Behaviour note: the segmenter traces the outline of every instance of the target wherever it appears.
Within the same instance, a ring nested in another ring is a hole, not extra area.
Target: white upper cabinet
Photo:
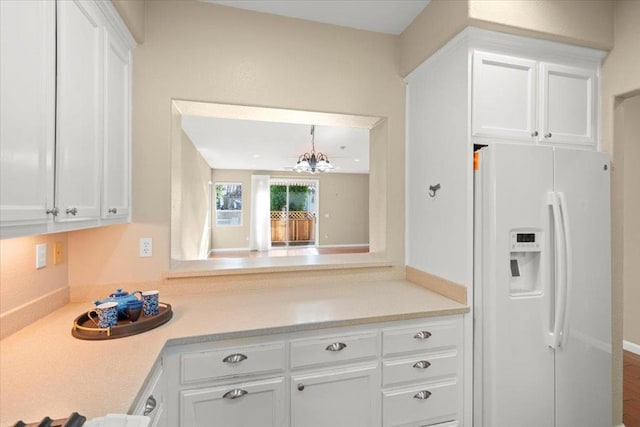
[[[597,77],[595,71],[591,70],[546,63],[541,63],[541,86],[540,97],[541,133],[544,138],[544,142],[592,145],[595,143],[596,129],[596,83]]]
[[[473,89],[472,104],[473,118],[472,129],[473,135],[486,137],[497,136],[508,138],[531,140],[534,136],[536,124],[536,99],[537,65],[535,61],[481,52],[476,52],[473,59]]]
[[[130,52],[118,38],[107,34],[105,45],[105,98],[104,102],[105,114],[104,149],[102,207],[101,211],[102,218],[128,217],[130,209],[130,85],[131,66]]]
[[[110,1],[78,0],[55,1],[51,0],[0,0],[0,153],[0,237],[4,238],[71,230],[128,221],[130,213],[130,132],[131,50],[136,44]]]
[[[597,66],[575,67],[480,51],[475,51],[473,55],[472,88],[472,138],[499,138],[505,140],[515,140],[535,143],[566,144],[595,147],[596,142],[597,86]]]
[[[7,224],[20,224],[42,229],[42,224],[50,221],[51,215],[46,212],[54,208],[53,181],[55,133],[55,2],[35,1],[2,0],[0,4],[0,226]]]
[[[60,211],[56,219],[60,221],[100,217],[100,199],[102,175],[103,123],[103,46],[104,32],[93,4],[74,0],[58,2],[57,91],[57,131],[56,158],[57,162],[56,175],[56,204]]]

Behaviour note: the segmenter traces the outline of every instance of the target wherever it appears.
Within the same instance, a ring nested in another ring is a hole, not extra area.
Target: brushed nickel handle
[[[537,130],[531,133],[532,138],[533,137],[537,137],[539,134],[539,132]]]
[[[146,416],[153,412],[157,406],[157,402],[153,395],[150,395],[146,401],[144,410],[143,415]]]
[[[428,399],[430,397],[432,393],[428,391],[424,390],[417,393],[413,396],[415,399],[424,400]]]
[[[67,208],[65,212],[67,213],[65,214],[70,214],[74,216],[76,215],[78,211],[77,208],[73,207],[75,208]]]
[[[299,383],[297,387],[297,388],[299,391],[303,391],[305,388],[304,384],[300,383]]]
[[[223,398],[228,399],[235,399],[240,398],[249,393],[245,390],[239,389],[233,389],[223,395]]]
[[[415,340],[416,339],[421,339],[419,340],[427,339],[433,335],[428,331],[421,331],[414,335]]]
[[[233,354],[225,357],[222,361],[225,363],[229,363],[234,364],[239,363],[249,358],[246,355],[237,353],[239,354]]]
[[[50,209],[46,210],[46,214],[50,214],[55,217],[58,215],[59,211],[59,209],[55,207],[52,209]]]
[[[340,351],[346,348],[348,346],[344,343],[340,342],[335,342],[326,347],[326,350],[329,351],[335,352]]]
[[[425,369],[430,367],[431,366],[430,362],[423,360],[421,361],[419,361],[414,364],[413,367],[417,369]]]
[[[544,138],[550,138],[552,137],[552,133],[550,132],[548,134],[547,132],[544,136],[546,137]]]
[[[112,208],[108,210],[108,213],[115,214],[117,214],[117,208]]]

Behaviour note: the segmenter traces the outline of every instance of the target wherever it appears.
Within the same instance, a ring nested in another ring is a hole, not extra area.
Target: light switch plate
[[[46,267],[47,255],[47,246],[44,242],[43,244],[37,244],[36,247],[36,257],[35,267],[36,269],[40,269]]]

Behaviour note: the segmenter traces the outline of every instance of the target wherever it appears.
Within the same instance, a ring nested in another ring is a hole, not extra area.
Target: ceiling
[[[237,8],[330,24],[371,31],[399,35],[428,4],[430,0],[200,0],[205,2],[214,3]]]
[[[300,155],[311,150],[310,124],[277,122],[256,120],[244,120],[183,114],[182,127],[200,153],[213,169],[236,169],[274,171],[284,171],[291,170]],[[315,142],[316,152],[325,152],[334,168],[333,173],[369,173],[369,128],[320,125],[316,125],[315,134]]]

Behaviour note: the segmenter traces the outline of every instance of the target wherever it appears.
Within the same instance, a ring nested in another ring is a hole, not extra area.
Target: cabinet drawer
[[[252,346],[233,347],[181,355],[181,383],[185,384],[216,379],[261,373],[281,371],[285,369],[285,347],[283,343]]]
[[[406,328],[384,330],[382,335],[383,345],[383,356],[401,353],[437,349],[456,346],[459,339],[459,330],[456,322],[435,322]]]
[[[417,423],[421,425],[426,425],[449,421],[454,421],[457,417],[458,402],[457,398],[458,388],[456,381],[437,383],[412,387],[383,392],[383,427],[389,427]]]
[[[458,362],[457,354],[454,352],[428,355],[417,355],[413,357],[393,360],[387,360],[383,362],[383,386],[387,386],[400,383],[418,381],[422,382],[429,381],[447,376],[452,376],[456,375]]]
[[[293,341],[291,344],[291,368],[294,369],[299,367],[348,361],[376,357],[378,350],[378,344],[377,334],[372,333],[370,334],[364,334],[348,336],[340,336],[317,339]]]

